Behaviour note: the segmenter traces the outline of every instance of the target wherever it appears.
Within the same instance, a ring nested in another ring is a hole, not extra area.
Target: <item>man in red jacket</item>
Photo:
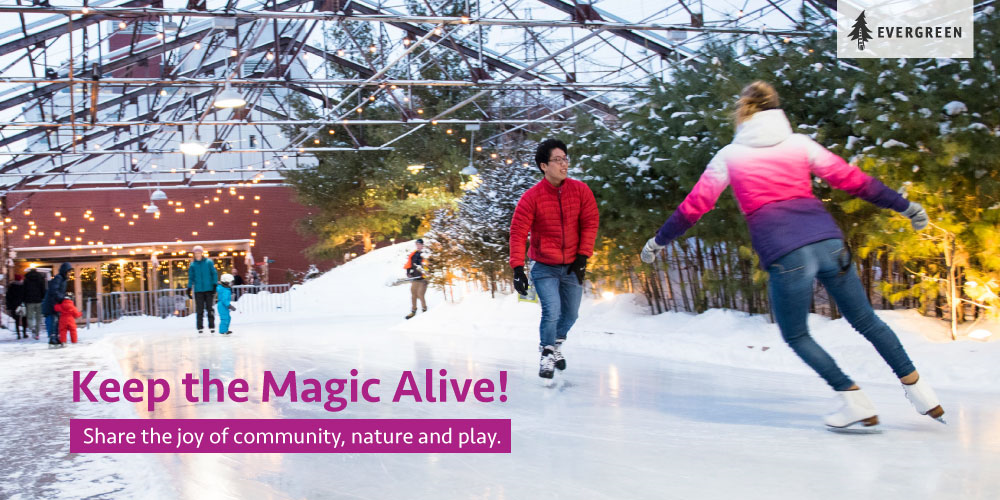
[[[530,272],[542,309],[540,329],[540,347],[541,355],[539,375],[544,378],[552,378],[556,368],[563,370],[567,364],[560,348],[576,319],[582,295],[587,259],[592,255],[599,223],[598,208],[592,192],[585,183],[568,178],[569,161],[566,144],[558,140],[548,139],[540,144],[536,150],[535,161],[545,178],[524,193],[518,203],[513,216],[510,229],[510,264],[514,272],[514,286],[518,293],[525,295],[528,289],[528,280],[524,270],[525,246],[530,232],[530,246],[528,257],[534,261]]]

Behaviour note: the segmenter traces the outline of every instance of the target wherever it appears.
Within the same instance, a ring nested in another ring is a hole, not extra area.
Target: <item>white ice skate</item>
[[[933,389],[926,383],[922,377],[919,377],[916,383],[909,385],[903,385],[906,396],[918,412],[923,415],[927,415],[937,420],[942,423],[946,423],[943,417],[944,411]]]
[[[561,371],[566,369],[566,362],[564,357],[561,352],[562,342],[557,342],[553,351],[553,356],[554,364],[555,368]]]
[[[555,361],[554,356],[555,348],[552,346],[545,346],[542,350],[540,361],[539,375],[540,377],[549,379],[553,378],[555,366]]]
[[[878,427],[879,421],[874,406],[867,396],[860,389],[851,391],[837,391],[837,395],[841,398],[843,405],[839,410],[824,417],[828,430],[835,432],[852,433],[876,433],[881,432]]]

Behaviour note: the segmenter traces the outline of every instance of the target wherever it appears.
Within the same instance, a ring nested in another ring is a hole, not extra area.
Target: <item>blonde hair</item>
[[[778,94],[772,85],[766,82],[758,80],[751,83],[742,89],[738,100],[736,109],[732,115],[735,122],[738,125],[742,123],[758,112],[767,110],[780,108],[780,103]]]

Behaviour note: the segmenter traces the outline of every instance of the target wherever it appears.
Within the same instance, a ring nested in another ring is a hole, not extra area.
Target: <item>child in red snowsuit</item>
[[[58,327],[58,332],[60,341],[65,343],[67,339],[67,331],[70,335],[71,343],[77,343],[77,327],[75,319],[81,317],[82,313],[76,308],[71,297],[68,296],[59,303],[53,306],[54,310],[59,314]]]

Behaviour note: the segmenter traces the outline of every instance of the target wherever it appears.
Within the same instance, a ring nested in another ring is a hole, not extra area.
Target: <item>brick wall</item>
[[[11,248],[48,246],[85,245],[89,242],[109,244],[127,243],[254,239],[253,255],[256,262],[261,262],[265,256],[276,261],[270,265],[271,283],[285,283],[285,270],[304,271],[313,263],[324,270],[331,266],[330,262],[311,262],[303,252],[314,240],[295,231],[296,221],[306,216],[310,210],[295,201],[293,189],[288,187],[268,187],[259,185],[252,188],[222,189],[210,188],[166,189],[168,200],[157,202],[160,212],[159,218],[144,212],[143,205],[149,203],[150,190],[130,189],[99,191],[63,191],[48,193],[11,193],[7,195],[6,207],[8,221],[4,226],[8,231],[5,238]],[[30,223],[34,223],[36,235],[29,234]]]

